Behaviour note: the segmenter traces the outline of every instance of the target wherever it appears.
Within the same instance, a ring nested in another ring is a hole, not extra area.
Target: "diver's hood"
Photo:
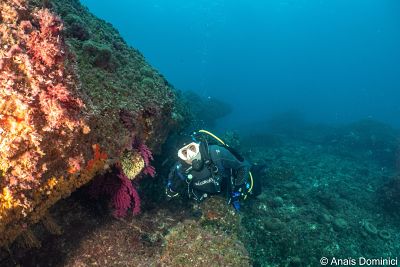
[[[201,142],[199,148],[199,156],[198,154],[194,160],[193,158],[192,165],[193,170],[198,171],[202,170],[204,167],[206,161],[208,165],[210,161],[210,158],[207,144],[203,142]]]

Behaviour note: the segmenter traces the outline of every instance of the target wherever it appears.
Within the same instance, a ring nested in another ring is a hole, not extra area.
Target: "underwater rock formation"
[[[379,188],[379,196],[382,204],[385,210],[390,213],[397,214],[400,207],[400,175],[396,175],[392,177],[384,184],[383,184],[381,188]]]
[[[213,232],[208,231],[201,227],[193,221],[185,221],[174,228],[166,237],[166,245],[159,262],[163,266],[225,266],[251,266],[250,259],[245,247],[236,237],[228,235],[222,231],[216,230]]]
[[[398,130],[386,124],[370,119],[366,119],[343,126],[336,129],[329,135],[327,135],[326,142],[334,146],[338,152],[347,152],[347,154],[352,156],[359,155],[366,157],[372,158],[389,168],[393,168],[396,167],[398,156],[400,134]]]
[[[192,125],[190,126],[197,128],[207,128],[214,127],[217,119],[224,117],[228,115],[232,112],[232,107],[227,103],[222,100],[217,99],[209,97],[204,97],[199,95],[193,91],[183,91],[185,92],[180,92],[179,96],[181,108],[182,111],[179,113],[186,113],[186,117],[191,117],[190,120]]]
[[[200,204],[200,208],[202,215],[199,221],[191,220],[185,220],[179,223],[174,227],[170,229],[169,233],[165,236],[164,248],[158,263],[162,266],[252,266],[250,257],[246,248],[242,242],[238,237],[243,230],[240,224],[241,218],[239,214],[235,214],[232,207],[226,204],[225,199],[220,197],[214,197],[206,200]]]
[[[0,4],[0,188],[0,247],[5,246],[43,217],[52,205],[89,181],[98,173],[117,163],[124,151],[134,149],[130,146],[135,138],[157,153],[171,128],[176,125],[175,95],[167,81],[147,64],[141,54],[127,45],[111,25],[94,17],[76,0],[52,1],[2,0]],[[149,159],[139,157],[138,161],[145,162]]]

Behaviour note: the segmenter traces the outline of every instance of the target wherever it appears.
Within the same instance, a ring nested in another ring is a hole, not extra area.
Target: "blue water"
[[[166,0],[117,0],[111,1],[81,0],[93,13],[113,24],[129,44],[141,51],[149,62],[163,74],[178,89],[195,91],[203,96],[223,99],[233,106],[234,112],[220,123],[227,128],[235,128],[244,123],[264,120],[280,112],[291,111],[298,112],[313,122],[344,123],[366,118],[371,118],[400,127],[400,13],[400,2],[395,0],[273,0],[269,1],[219,0]]]

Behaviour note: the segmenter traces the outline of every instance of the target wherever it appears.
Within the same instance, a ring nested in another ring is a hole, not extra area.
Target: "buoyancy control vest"
[[[199,133],[203,136],[196,135],[193,139],[200,142],[200,146],[201,160],[194,160],[191,167],[184,163],[181,163],[176,166],[174,172],[181,180],[186,182],[188,197],[200,201],[206,197],[207,197],[207,193],[212,194],[221,192],[225,185],[229,200],[231,197],[232,191],[235,186],[231,169],[229,177],[223,177],[229,175],[224,173],[224,167],[212,160],[210,152],[209,144],[204,135],[206,134],[211,136],[220,143],[214,145],[227,149],[230,153],[234,155],[238,161],[243,162],[244,160],[237,151],[230,147],[213,134],[205,130],[200,130],[195,134]],[[248,194],[251,193],[253,186],[253,178],[250,171],[249,173],[250,180],[245,185],[245,189],[240,192],[241,198],[246,199]],[[166,191],[167,196],[172,197],[179,195],[174,187],[171,179],[169,179]]]
[[[207,193],[211,194],[220,193],[222,189],[222,180],[223,178],[219,172],[220,167],[219,167],[211,160],[209,148],[207,143],[201,142],[200,145],[200,149],[201,159],[197,159],[193,161],[191,166],[184,171],[184,174],[186,178],[186,182],[188,186],[188,191],[189,195],[198,200],[200,200],[205,197],[204,193]]]
[[[238,161],[242,162],[245,160],[244,159],[237,150],[231,147],[227,144],[221,139],[212,133],[206,130],[202,129],[197,132],[193,133],[194,138],[199,140],[206,145],[207,153],[204,154],[207,158],[206,157],[205,162],[207,162],[207,159],[212,162],[211,159],[210,153],[208,148],[209,146],[209,141],[207,140],[207,136],[211,136],[213,141],[217,141],[219,146],[223,147],[229,151]],[[246,199],[248,194],[251,194],[253,189],[254,182],[253,177],[251,172],[249,170],[249,180],[246,184],[246,190],[240,194],[244,195],[243,196],[243,199]],[[234,187],[234,182],[232,179],[230,185],[227,185],[232,188]]]

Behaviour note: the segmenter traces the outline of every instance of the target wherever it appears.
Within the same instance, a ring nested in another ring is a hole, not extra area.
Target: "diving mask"
[[[199,144],[195,142],[192,142],[178,150],[178,157],[184,161],[190,164],[191,164],[192,160],[199,154],[200,150],[200,144]]]

